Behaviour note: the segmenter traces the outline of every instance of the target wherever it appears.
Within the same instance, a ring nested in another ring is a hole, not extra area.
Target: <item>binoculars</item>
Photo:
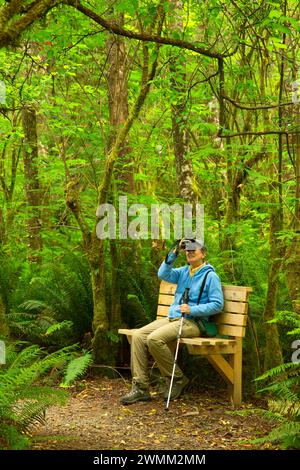
[[[185,250],[187,244],[193,243],[197,240],[193,239],[185,239],[181,240],[176,240],[176,244],[178,249],[182,249]],[[181,241],[181,245],[180,243]]]

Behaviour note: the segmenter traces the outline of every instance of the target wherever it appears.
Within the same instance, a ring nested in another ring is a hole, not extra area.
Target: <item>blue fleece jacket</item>
[[[220,280],[213,267],[207,263],[192,276],[190,274],[190,268],[188,265],[180,268],[172,268],[177,258],[176,253],[170,252],[165,260],[161,265],[158,271],[158,277],[162,280],[172,283],[176,283],[177,287],[173,304],[169,307],[169,318],[181,317],[179,303],[184,292],[185,288],[189,288],[189,298],[190,314],[185,314],[186,318],[200,317],[207,320],[209,316],[219,313],[223,309],[224,301]],[[197,303],[200,290],[206,271],[211,270],[206,279],[205,287],[203,291],[199,305]]]

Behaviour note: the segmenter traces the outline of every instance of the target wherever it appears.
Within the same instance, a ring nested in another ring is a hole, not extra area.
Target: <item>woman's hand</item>
[[[180,309],[181,313],[186,314],[190,314],[190,306],[187,304],[182,304],[181,306],[180,304]]]
[[[178,256],[179,251],[184,249],[182,247],[182,243],[184,239],[185,238],[181,239],[179,243],[178,243],[176,247],[173,251],[173,253],[177,254]]]

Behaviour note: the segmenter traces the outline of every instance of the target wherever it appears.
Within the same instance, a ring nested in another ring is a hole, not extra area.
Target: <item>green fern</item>
[[[73,325],[73,322],[65,320],[66,321],[59,322],[54,324],[49,327],[45,333],[45,336],[48,336],[62,329],[71,329]]]
[[[277,311],[276,314],[275,318],[274,318],[266,323],[281,323],[285,325],[292,326],[300,327],[300,323],[299,318],[296,317],[294,311],[284,310],[282,311]]]
[[[1,432],[0,439],[0,450],[4,450],[8,449],[13,450],[22,450],[28,447],[30,443],[29,437],[25,436],[17,429],[15,425],[6,424],[1,422],[0,427]]]
[[[86,353],[86,354],[80,357],[78,357],[70,361],[68,364],[66,372],[64,379],[61,384],[62,387],[67,387],[71,385],[76,379],[84,374],[92,362],[92,357],[91,353]]]
[[[260,444],[264,443],[269,442],[280,444],[283,449],[300,449],[300,423],[296,422],[287,422],[279,427],[271,431],[268,435],[251,441],[252,443],[256,444]]]
[[[66,344],[71,344],[81,340],[84,334],[90,331],[93,314],[93,299],[89,267],[84,257],[73,253],[67,253],[51,263],[47,263],[35,268],[33,275],[25,272],[23,281],[19,283],[21,287],[14,297],[16,304],[8,316],[9,326],[14,336],[26,338],[31,342],[47,347],[51,346],[59,348]]]
[[[269,407],[269,416],[275,419],[281,420],[281,424],[267,436],[259,440],[251,441],[255,443],[262,442],[279,442],[284,449],[292,448],[295,449],[300,449],[300,362],[289,362],[280,365],[266,372],[255,380],[260,381],[270,381],[265,387],[258,391],[262,393],[268,393],[269,397],[268,403]],[[299,320],[295,313],[293,317],[289,311],[287,323],[293,326],[299,326]],[[284,320],[280,315],[279,317],[283,322]]]
[[[266,379],[273,378],[283,375],[286,375],[287,372],[292,373],[294,370],[298,375],[299,371],[299,363],[289,362],[287,363],[281,364],[267,371],[263,374],[255,379],[255,381],[261,381]]]
[[[16,346],[8,345],[7,349],[6,364],[0,370],[0,448],[5,449],[19,449],[27,447],[29,440],[22,434],[28,430],[29,426],[39,422],[43,422],[45,410],[51,405],[59,403],[64,403],[67,394],[63,391],[41,385],[42,379],[49,370],[59,364],[63,367],[70,358],[71,350],[67,348],[48,355],[36,345],[31,345],[18,352]]]

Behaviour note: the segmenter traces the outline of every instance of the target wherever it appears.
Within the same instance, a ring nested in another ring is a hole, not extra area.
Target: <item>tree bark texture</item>
[[[186,65],[184,59],[179,55],[172,55],[170,62],[170,69],[171,75],[170,82],[174,97],[175,102],[171,104],[172,118],[172,130],[176,172],[179,185],[179,196],[185,201],[191,203],[196,203],[196,196],[193,190],[193,172],[192,163],[188,155],[189,146],[188,119],[188,101],[186,83]],[[169,22],[171,31],[179,33],[183,30],[182,14],[182,4],[181,0],[170,0],[170,20]]]
[[[27,209],[29,216],[27,220],[28,242],[28,259],[32,262],[36,262],[40,261],[39,252],[42,248],[41,224],[40,219],[40,211],[39,207],[41,203],[41,193],[38,172],[38,158],[37,135],[37,131],[36,112],[34,108],[28,107],[24,107],[22,110],[22,122],[24,133],[23,157],[24,165],[25,190],[27,202]]]
[[[294,235],[285,257],[285,261],[284,265],[286,274],[287,284],[294,311],[300,316],[300,134],[298,133],[293,135],[293,146],[295,159],[294,163],[295,179],[295,207],[293,216],[292,227]],[[298,103],[294,108],[294,121],[300,126],[300,106]]]

